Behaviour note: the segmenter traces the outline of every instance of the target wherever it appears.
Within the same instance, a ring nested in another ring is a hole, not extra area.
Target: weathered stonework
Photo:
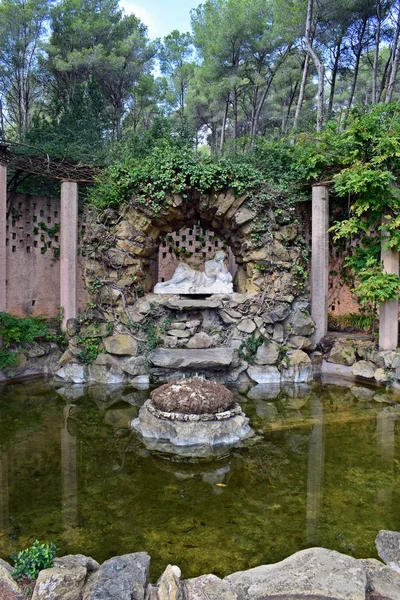
[[[259,292],[265,290],[269,294],[277,293],[288,296],[290,302],[302,291],[305,283],[304,276],[292,271],[294,260],[299,267],[302,245],[301,228],[289,210],[280,210],[278,221],[273,210],[268,209],[266,225],[265,214],[259,216],[250,206],[250,196],[244,195],[236,199],[233,190],[227,190],[223,193],[204,195],[189,190],[186,198],[175,194],[168,197],[164,207],[157,215],[143,214],[135,204],[135,199],[118,213],[110,209],[99,213],[92,210],[86,214],[87,227],[83,241],[84,249],[86,283],[94,299],[105,308],[112,306],[114,310],[121,314],[125,305],[131,305],[135,300],[137,290],[147,293],[152,291],[157,281],[157,265],[159,245],[163,235],[179,230],[185,226],[200,223],[204,230],[211,230],[226,241],[236,260],[237,269],[234,281],[234,290],[241,293]]]

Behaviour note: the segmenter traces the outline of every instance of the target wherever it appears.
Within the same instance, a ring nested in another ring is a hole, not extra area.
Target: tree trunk
[[[393,58],[390,73],[390,77],[386,92],[385,102],[392,102],[392,96],[396,79],[400,56],[399,38],[400,36],[400,0],[398,6],[398,12],[396,30],[393,52]]]
[[[377,76],[379,53],[380,40],[381,26],[381,0],[377,0],[376,5],[377,24],[377,28],[375,38],[375,43],[374,56],[372,78],[372,96],[371,103],[376,105],[377,99]]]
[[[317,118],[316,129],[318,133],[322,130],[323,120],[324,89],[324,66],[316,53],[312,47],[312,35],[311,37],[312,22],[313,0],[308,0],[306,27],[304,41],[305,51],[313,61],[317,70],[318,78],[317,107]]]
[[[364,36],[368,18],[365,16],[363,20],[360,34],[358,38],[358,41],[356,55],[356,62],[354,67],[354,71],[351,89],[350,94],[348,101],[345,118],[348,118],[353,101],[355,92],[356,85],[358,77],[359,67],[362,50],[362,43]]]
[[[220,143],[220,153],[223,154],[223,149],[225,141],[225,133],[227,117],[228,113],[229,101],[229,94],[228,96],[225,103],[225,108],[222,125]]]
[[[309,64],[310,58],[309,54],[306,54],[303,65],[302,78],[301,84],[300,86],[299,95],[297,103],[296,108],[293,125],[293,130],[295,131],[297,129],[304,97],[306,84],[308,75]]]
[[[341,53],[341,47],[343,36],[341,35],[336,45],[336,51],[334,63],[332,73],[331,85],[329,101],[328,110],[328,118],[330,118],[332,114],[335,88],[339,61]]]

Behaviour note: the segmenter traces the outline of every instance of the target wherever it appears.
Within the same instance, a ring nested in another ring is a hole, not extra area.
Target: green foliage
[[[17,580],[25,578],[31,579],[36,579],[40,571],[52,567],[54,559],[59,549],[55,545],[52,541],[50,544],[41,544],[37,539],[31,546],[21,551],[13,558],[14,564],[13,577]]]
[[[17,354],[3,348],[1,348],[0,351],[0,371],[6,371],[11,368],[17,365],[18,359]]]
[[[387,273],[383,272],[379,266],[376,266],[363,269],[358,273],[359,281],[358,285],[353,291],[358,297],[362,307],[372,306],[374,308],[386,301],[391,301],[397,299],[400,291],[400,277],[394,274]]]
[[[96,323],[88,323],[83,330],[80,331],[77,335],[77,342],[81,349],[78,356],[79,360],[84,364],[89,364],[95,360],[100,352],[101,338],[99,335],[100,331],[100,326]]]
[[[258,349],[263,343],[268,343],[269,339],[261,335],[257,337],[253,334],[246,338],[241,344],[238,350],[239,356],[247,361],[251,363],[253,362]]]
[[[102,173],[90,195],[91,202],[101,209],[108,207],[117,207],[134,197],[136,203],[157,215],[166,203],[168,194],[181,194],[185,197],[190,189],[202,193],[213,189],[217,191],[230,188],[238,195],[263,183],[263,174],[244,159],[197,157],[190,148],[181,148],[165,142],[154,149],[151,155],[139,160],[129,156],[123,161],[115,164]]]
[[[21,318],[5,312],[0,312],[0,337],[2,338],[5,350],[13,344],[20,344],[31,343],[37,339],[41,339],[48,340],[50,335],[48,320],[44,317],[27,317]]]

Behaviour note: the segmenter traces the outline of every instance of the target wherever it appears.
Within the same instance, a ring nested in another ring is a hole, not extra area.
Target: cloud
[[[120,0],[119,5],[124,11],[128,15],[134,13],[148,28],[149,35],[152,39],[161,35],[160,30],[161,29],[160,24],[154,17],[149,10],[130,0]]]

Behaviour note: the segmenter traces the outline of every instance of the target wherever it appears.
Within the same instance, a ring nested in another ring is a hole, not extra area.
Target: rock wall
[[[380,531],[375,542],[383,562],[373,559],[358,559],[324,548],[311,548],[300,551],[278,563],[261,566],[231,574],[222,579],[212,574],[204,575],[190,579],[182,579],[180,567],[170,564],[154,585],[150,583],[150,556],[143,551],[110,558],[100,566],[93,558],[78,554],[55,559],[53,567],[40,572],[33,590],[32,600],[117,600],[240,600],[281,599],[288,598],[322,600],[397,600],[400,596],[400,534],[393,531]],[[12,567],[0,558],[0,591],[8,600],[23,598],[18,584],[12,579]]]
[[[235,293],[228,295],[216,295],[203,299],[175,296],[149,294],[125,310],[124,320],[107,321],[107,313],[96,310],[92,320],[87,316],[81,321],[68,322],[69,346],[60,361],[61,368],[55,374],[61,379],[74,382],[93,381],[108,383],[132,383],[141,385],[164,382],[172,379],[198,374],[222,383],[278,383],[282,381],[308,381],[312,379],[312,354],[315,348],[311,338],[314,328],[307,300],[277,295]],[[97,338],[99,355],[89,364],[83,364],[85,345],[94,343]],[[85,341],[88,331],[90,337]]]

